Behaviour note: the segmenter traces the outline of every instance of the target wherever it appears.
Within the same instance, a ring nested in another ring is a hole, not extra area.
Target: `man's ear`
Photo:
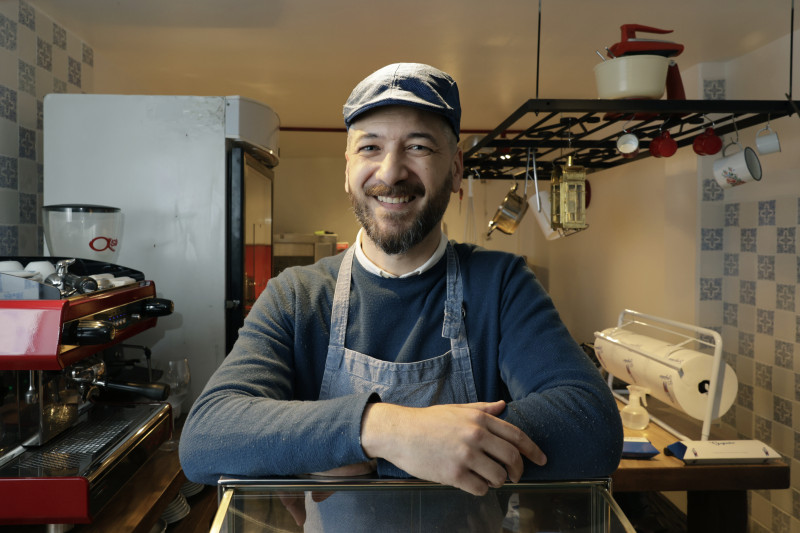
[[[350,161],[349,155],[347,151],[345,151],[346,164],[345,173],[345,182],[344,186],[346,193],[350,194],[349,185],[349,159]]]
[[[453,185],[452,192],[454,193],[460,190],[463,178],[464,165],[463,164],[463,150],[459,147],[456,154],[455,154],[452,167],[453,171]]]

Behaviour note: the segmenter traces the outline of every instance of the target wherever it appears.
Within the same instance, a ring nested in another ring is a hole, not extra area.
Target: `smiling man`
[[[571,479],[606,476],[616,468],[621,454],[622,430],[616,405],[600,374],[566,330],[551,301],[521,257],[447,240],[440,224],[451,194],[460,190],[464,157],[457,145],[461,112],[457,84],[445,73],[428,65],[403,63],[386,66],[367,77],[353,91],[343,109],[348,132],[345,187],[362,228],[354,246],[342,254],[319,261],[316,265],[288,269],[271,281],[248,316],[232,352],[211,379],[189,414],[180,442],[181,462],[188,478],[213,485],[220,475],[277,476],[316,473],[352,475],[374,471],[382,477],[417,477],[457,487],[478,496],[510,479]]]

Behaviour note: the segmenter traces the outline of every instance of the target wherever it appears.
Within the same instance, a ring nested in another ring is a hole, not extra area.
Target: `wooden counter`
[[[681,460],[663,453],[664,448],[680,439],[652,421],[644,431],[624,429],[625,437],[645,437],[662,453],[650,459],[623,459],[612,477],[613,492],[678,491],[687,491],[687,523],[689,532],[708,532],[743,533],[747,531],[747,490],[762,489],[784,489],[790,487],[790,468],[783,460],[769,464],[685,465]]]

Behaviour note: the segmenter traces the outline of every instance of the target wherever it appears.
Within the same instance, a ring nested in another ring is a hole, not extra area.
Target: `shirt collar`
[[[445,253],[448,240],[446,235],[442,233],[439,245],[435,251],[429,259],[415,270],[399,276],[390,273],[382,269],[370,260],[363,251],[361,244],[364,231],[362,227],[357,234],[355,246],[355,257],[361,266],[371,273],[386,278],[404,278],[419,275],[431,268],[438,262]]]

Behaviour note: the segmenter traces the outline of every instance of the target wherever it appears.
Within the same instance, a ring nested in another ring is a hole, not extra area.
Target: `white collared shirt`
[[[444,255],[448,241],[447,236],[442,232],[440,242],[435,251],[429,259],[415,270],[399,276],[390,273],[382,269],[370,260],[363,251],[361,244],[364,230],[362,227],[358,232],[355,244],[355,257],[361,266],[371,273],[377,275],[387,278],[404,278],[414,276],[421,274],[436,264],[439,260]]]

